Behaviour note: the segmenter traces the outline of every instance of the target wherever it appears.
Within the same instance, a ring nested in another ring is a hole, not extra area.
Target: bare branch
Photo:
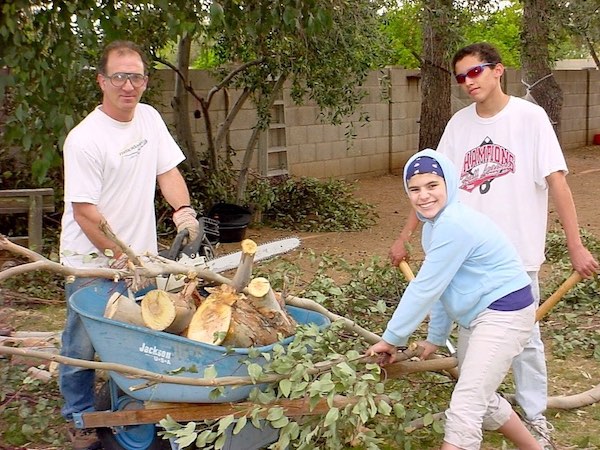
[[[216,85],[208,92],[207,97],[207,102],[210,106],[210,103],[214,94],[225,87],[237,74],[242,72],[248,68],[254,66],[262,64],[266,59],[264,56],[263,58],[245,63],[230,72],[221,82]]]
[[[129,246],[120,239],[116,235],[112,230],[107,222],[104,219],[100,224],[100,230],[112,241],[120,248],[122,252],[126,254],[129,260],[136,265],[140,266],[141,262],[138,257],[132,250]]]

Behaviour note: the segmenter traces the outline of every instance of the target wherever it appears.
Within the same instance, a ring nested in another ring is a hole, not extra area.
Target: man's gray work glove
[[[173,221],[177,229],[178,234],[179,233],[184,230],[188,229],[188,242],[195,241],[198,237],[200,233],[200,226],[199,222],[196,218],[197,214],[195,210],[189,206],[181,207],[173,213]]]

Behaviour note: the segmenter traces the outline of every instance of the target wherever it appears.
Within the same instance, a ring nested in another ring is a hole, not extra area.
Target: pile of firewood
[[[116,320],[180,335],[196,341],[217,345],[237,347],[247,347],[268,345],[295,333],[296,323],[286,310],[281,296],[276,295],[267,279],[260,277],[252,279],[252,266],[257,247],[256,243],[248,239],[242,242],[242,258],[231,283],[205,289],[211,294],[206,297],[200,296],[197,291],[198,277],[192,276],[180,292],[174,293],[158,289],[150,291],[143,297],[139,305],[134,298],[116,293],[108,300],[104,316]]]

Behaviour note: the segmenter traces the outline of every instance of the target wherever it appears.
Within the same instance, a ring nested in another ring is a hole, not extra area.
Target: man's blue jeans
[[[84,287],[99,286],[110,284],[110,289],[121,292],[126,292],[126,285],[122,282],[116,283],[112,280],[95,278],[76,278],[74,282],[65,284],[65,295],[67,303],[67,318],[62,337],[61,355],[68,357],[91,361],[94,360],[95,352],[87,333],[79,316],[69,305],[69,299],[75,292]],[[94,411],[95,371],[76,366],[61,364],[59,374],[59,387],[64,400],[64,404],[61,411],[63,416],[66,420],[71,421],[73,413]]]

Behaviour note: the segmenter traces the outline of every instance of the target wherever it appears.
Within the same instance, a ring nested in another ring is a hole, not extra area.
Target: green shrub
[[[274,185],[275,199],[270,207],[265,210],[264,217],[267,224],[277,228],[294,229],[300,231],[356,231],[368,228],[374,224],[377,214],[373,206],[362,202],[353,197],[353,186],[345,181],[332,179],[324,181],[313,178],[304,177],[302,178],[287,178]]]

